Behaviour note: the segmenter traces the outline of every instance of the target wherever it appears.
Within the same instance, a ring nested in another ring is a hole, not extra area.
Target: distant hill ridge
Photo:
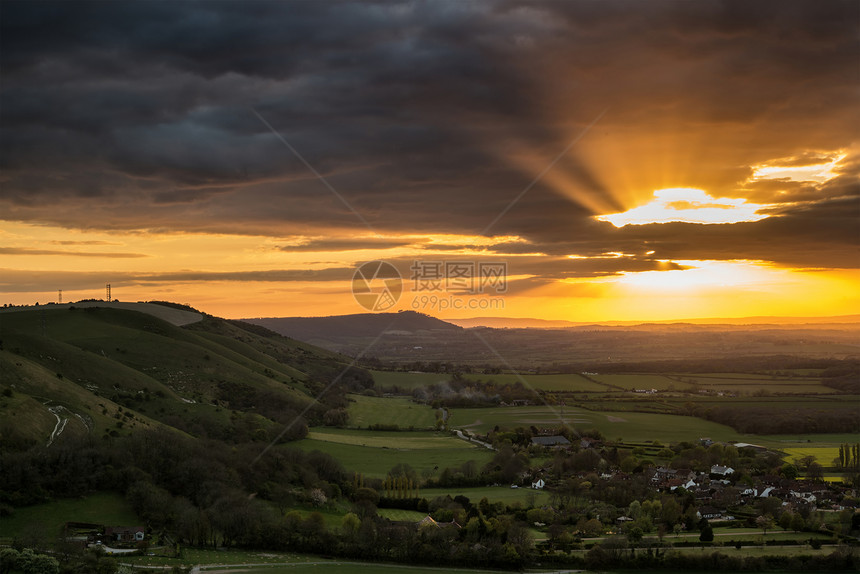
[[[319,317],[281,317],[241,319],[245,322],[262,326],[282,335],[301,340],[307,341],[345,337],[375,337],[382,333],[394,333],[398,332],[413,333],[420,331],[435,331],[440,330],[459,331],[463,327],[414,311],[404,311],[396,313],[372,313]]]

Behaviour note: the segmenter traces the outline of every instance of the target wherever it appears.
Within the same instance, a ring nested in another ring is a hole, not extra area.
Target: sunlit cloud
[[[568,255],[567,258],[575,260],[590,259],[615,259],[628,258],[635,257],[635,254],[630,253],[616,252],[605,252],[595,256],[585,256],[576,254]],[[655,252],[651,251],[647,254],[652,254]]]
[[[653,200],[647,204],[619,213],[595,216],[597,220],[609,222],[618,227],[656,223],[680,222],[706,224],[719,224],[758,221],[769,216],[759,211],[770,207],[769,205],[751,203],[744,199],[730,198],[714,198],[702,189],[688,188],[668,188],[655,191]]]
[[[774,160],[753,167],[753,173],[749,181],[757,181],[765,179],[778,179],[802,182],[814,181],[820,184],[830,180],[838,175],[835,170],[840,162],[848,156],[845,152],[836,152],[817,154],[807,154]]]

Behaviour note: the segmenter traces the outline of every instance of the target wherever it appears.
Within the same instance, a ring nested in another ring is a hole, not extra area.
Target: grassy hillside
[[[371,313],[323,317],[291,317],[246,319],[247,322],[263,326],[284,335],[305,341],[317,342],[322,345],[331,348],[333,343],[346,338],[354,338],[375,337],[384,332],[396,335],[411,334],[422,332],[443,332],[462,331],[461,327],[415,311],[405,311],[397,313]]]
[[[192,435],[233,441],[269,439],[307,408],[305,419],[315,420],[337,405],[336,397],[328,397],[319,405],[312,399],[345,368],[348,359],[254,326],[206,316],[180,327],[150,313],[158,305],[144,305],[141,312],[127,308],[66,306],[8,311],[0,314],[0,444],[44,443],[87,434],[108,438],[131,433],[134,429],[168,427]],[[354,368],[342,381],[347,384],[372,380]]]

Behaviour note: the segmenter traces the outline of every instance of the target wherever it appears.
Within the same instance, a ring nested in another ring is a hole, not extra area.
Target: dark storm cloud
[[[276,283],[291,282],[349,281],[352,277],[355,269],[338,267],[315,270],[276,270],[233,272],[198,272],[194,271],[163,273],[108,272],[113,287],[136,285],[143,285],[147,286],[202,282],[272,282]],[[0,292],[44,292],[46,283],[63,285],[68,291],[89,289],[104,282],[106,272],[42,271],[35,271],[11,269],[0,269]]]
[[[828,183],[746,182],[753,165],[783,157],[784,165],[808,165],[856,142],[856,2],[827,0],[822,2],[406,2],[6,2],[2,4],[0,120],[0,210],[4,218],[81,228],[224,232],[280,236],[364,233],[366,229],[253,114],[256,109],[378,232],[476,234],[486,227],[570,141],[608,106],[606,116],[490,230],[495,235],[520,235],[528,242],[487,248],[495,252],[548,254],[547,276],[566,272],[564,256],[655,250],[654,258],[747,258],[796,265],[849,265],[858,240],[849,227],[856,205],[833,200],[856,194],[857,164],[846,161],[840,176]],[[618,228],[589,219],[593,214],[624,210],[633,195],[674,184],[699,185],[717,197],[739,192],[764,203],[783,203],[778,216],[755,223],[714,226],[679,224]],[[637,262],[625,258],[604,261],[606,273]],[[327,249],[353,249],[350,240],[331,239]],[[627,179],[642,189],[621,190]],[[676,171],[661,175],[661,164]]]

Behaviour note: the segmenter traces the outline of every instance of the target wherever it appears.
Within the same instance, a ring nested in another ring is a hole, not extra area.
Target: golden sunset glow
[[[596,216],[599,221],[607,221],[618,227],[656,223],[680,222],[706,224],[715,224],[759,221],[767,216],[758,211],[769,206],[749,203],[744,199],[714,198],[702,190],[690,188],[671,188],[654,191],[653,201],[622,213]]]
[[[793,181],[813,181],[819,183],[823,183],[837,176],[834,170],[840,162],[846,158],[847,154],[843,152],[833,152],[816,155],[805,161],[801,158],[788,158],[775,162],[755,166],[751,180],[753,181],[767,179],[783,179]],[[827,160],[816,162],[816,160]]]
[[[404,281],[404,295],[395,309],[409,310],[417,294],[409,281],[410,260],[469,259],[494,242],[466,236],[419,236],[387,237],[386,241],[398,240],[405,245],[385,249],[289,251],[290,247],[310,247],[311,238],[292,238],[282,241],[273,238],[235,235],[72,232],[59,228],[6,223],[2,230],[4,263],[17,265],[4,271],[4,287],[7,292],[4,303],[27,304],[57,300],[57,289],[63,289],[65,301],[104,297],[104,283],[111,283],[113,296],[125,301],[164,300],[192,303],[212,313],[228,317],[287,315],[301,308],[303,314],[348,314],[362,311],[350,295],[352,268],[363,261],[388,258],[397,262]],[[616,320],[648,320],[759,315],[835,315],[860,306],[860,296],[855,288],[860,280],[858,271],[806,271],[776,267],[764,261],[726,260],[655,260],[654,270],[567,279],[505,295],[502,307],[486,309],[485,314],[585,321]],[[541,255],[502,254],[508,265],[508,281],[514,286],[535,276],[521,267]],[[587,263],[635,258],[635,253],[605,252],[592,256],[566,255],[573,262]],[[446,309],[446,318],[473,317],[480,309]],[[505,237],[497,243],[523,245],[520,237]],[[334,266],[343,269],[331,275],[313,277]],[[23,288],[20,292],[8,292],[15,284]],[[37,287],[48,283],[55,289]],[[803,296],[815,291],[815,298]],[[651,251],[638,256],[651,257]]]

